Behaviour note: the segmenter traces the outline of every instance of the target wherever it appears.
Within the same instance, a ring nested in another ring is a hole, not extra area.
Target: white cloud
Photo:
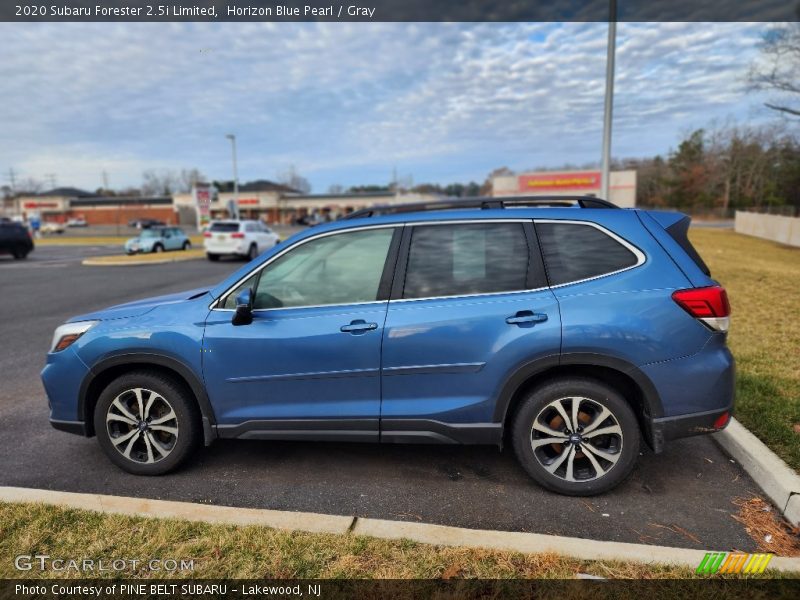
[[[397,167],[420,181],[453,177],[481,179],[490,168],[505,164],[517,168],[597,159],[599,151],[603,103],[606,24],[366,24],[362,23],[0,24],[0,75],[4,97],[0,107],[0,171],[12,166],[33,177],[56,171],[61,183],[96,187],[99,172],[106,168],[117,185],[136,184],[145,168],[196,166],[212,177],[228,176],[229,148],[222,135],[232,130],[240,140],[241,178],[270,177],[292,163],[311,178],[320,192],[331,182],[354,184]],[[765,25],[713,23],[621,23],[618,32],[614,149],[616,155],[664,153],[683,130],[729,114],[744,116],[757,99],[744,94],[743,79]]]

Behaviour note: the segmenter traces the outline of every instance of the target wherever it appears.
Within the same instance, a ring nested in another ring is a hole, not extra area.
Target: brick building
[[[137,196],[104,196],[88,192],[75,188],[57,188],[40,194],[21,196],[14,199],[14,214],[29,218],[37,214],[44,221],[63,223],[72,218],[83,218],[91,225],[99,224],[106,225],[125,225],[130,221],[142,218],[158,219],[173,225],[177,220],[172,197],[168,196],[141,197]]]

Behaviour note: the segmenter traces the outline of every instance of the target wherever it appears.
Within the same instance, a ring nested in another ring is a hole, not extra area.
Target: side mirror
[[[235,300],[236,306],[234,314],[231,322],[234,326],[247,325],[251,324],[253,319],[252,313],[253,307],[254,289],[245,289],[236,296]]]

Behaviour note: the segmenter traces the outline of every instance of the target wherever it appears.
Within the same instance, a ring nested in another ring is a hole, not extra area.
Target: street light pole
[[[615,61],[616,25],[616,0],[609,0],[610,4],[609,11],[608,37],[607,50],[606,79],[604,110],[601,175],[602,179],[602,190],[601,194],[603,199],[609,200],[610,185],[610,164],[613,97]]]
[[[230,140],[232,144],[233,175],[234,177],[234,199],[235,213],[233,217],[239,219],[239,207],[238,200],[239,202],[238,183],[237,156],[236,147],[236,138],[234,134],[227,134],[226,138]]]

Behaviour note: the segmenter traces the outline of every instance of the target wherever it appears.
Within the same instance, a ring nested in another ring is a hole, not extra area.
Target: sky
[[[500,24],[387,23],[0,23],[0,184],[7,184],[10,167],[18,178],[56,176],[57,185],[93,190],[101,186],[104,170],[112,188],[140,185],[143,170],[197,168],[210,179],[232,179],[231,148],[225,134],[236,134],[240,180],[275,179],[292,166],[310,181],[313,192],[324,193],[333,185],[388,184],[393,174],[416,183],[482,182],[492,169],[504,166],[516,170],[600,161],[607,31],[607,23],[526,23]],[[773,118],[763,106],[764,97],[746,91],[746,76],[768,24],[716,23],[619,23],[612,156],[621,158],[667,154],[689,130],[727,119],[752,124]]]

